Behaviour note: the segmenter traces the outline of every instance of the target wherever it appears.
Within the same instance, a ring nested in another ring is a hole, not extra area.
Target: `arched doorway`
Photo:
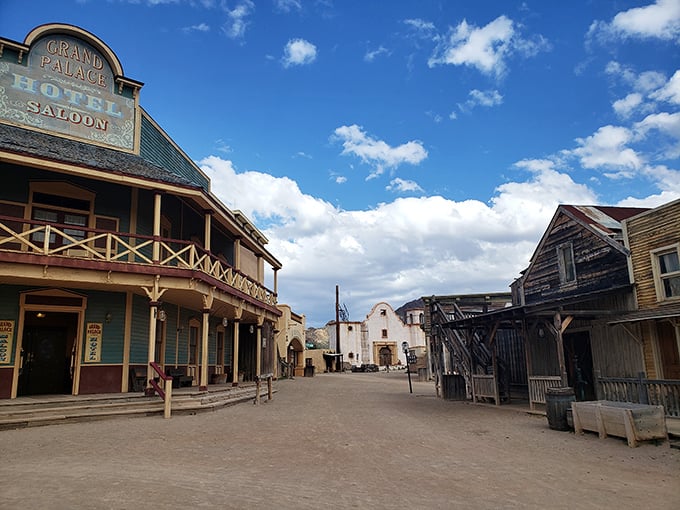
[[[291,369],[291,376],[304,376],[303,355],[303,351],[304,351],[302,342],[297,337],[292,339],[288,347],[287,354],[287,361]]]
[[[384,366],[389,367],[392,363],[392,352],[390,348],[385,346],[385,347],[380,348],[379,353],[379,362],[380,366]]]

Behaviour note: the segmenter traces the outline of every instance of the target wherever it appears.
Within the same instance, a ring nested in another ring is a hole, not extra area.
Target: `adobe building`
[[[282,264],[266,249],[267,238],[238,210],[229,210],[211,191],[210,180],[139,104],[142,83],[125,76],[121,62],[104,42],[79,27],[50,23],[33,29],[22,43],[0,38],[0,172],[4,178],[0,193],[0,398],[14,398],[21,395],[112,393],[140,390],[156,375],[152,364],[188,384],[203,388],[215,381],[237,384],[274,371],[275,350],[274,331],[281,312],[277,307],[277,273]]]

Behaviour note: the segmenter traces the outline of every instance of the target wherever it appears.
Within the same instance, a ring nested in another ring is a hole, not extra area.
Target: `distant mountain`
[[[408,302],[396,309],[395,308],[395,313],[401,318],[404,323],[406,323],[406,314],[409,310],[418,309],[424,309],[424,302],[421,297],[419,298]]]

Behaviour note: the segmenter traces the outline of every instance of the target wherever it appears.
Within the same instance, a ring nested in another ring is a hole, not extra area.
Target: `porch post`
[[[234,263],[234,267],[237,271],[241,269],[241,239],[242,238],[238,237],[234,240],[234,258],[233,256]]]
[[[529,339],[526,324],[526,319],[522,319],[521,324],[521,334],[523,338],[524,347],[525,353],[525,359],[527,378],[529,398],[530,409],[534,411],[535,405],[531,396],[531,378],[533,374],[530,347]]]
[[[262,322],[259,318],[256,328],[256,371],[255,375],[259,377],[261,373],[262,343]]]
[[[240,317],[233,318],[233,334],[232,371],[232,386],[238,386],[239,356],[239,329]]]
[[[209,319],[210,308],[203,308],[202,325],[202,336],[201,359],[199,390],[202,391],[206,391],[208,383],[208,341]]]
[[[274,272],[273,279],[273,283],[274,287],[273,290],[274,294],[278,295],[278,269],[274,268],[273,270]]]
[[[560,369],[561,384],[563,388],[568,386],[568,380],[566,370],[564,355],[563,342],[563,334],[562,321],[560,312],[556,312],[554,316],[554,325],[556,337],[558,361]]]
[[[160,244],[161,222],[161,201],[162,195],[158,192],[154,194],[154,207],[153,230],[153,256],[152,254],[153,263],[156,264],[160,261]]]
[[[209,210],[205,212],[204,238],[204,247],[206,251],[211,251],[211,225],[212,211]]]
[[[157,301],[151,301],[149,309],[150,313],[149,318],[148,356],[147,365],[147,375],[145,387],[145,394],[148,396],[153,395],[155,390],[150,385],[149,381],[155,377],[153,368],[149,364],[155,360],[155,347],[157,319],[158,303]]]

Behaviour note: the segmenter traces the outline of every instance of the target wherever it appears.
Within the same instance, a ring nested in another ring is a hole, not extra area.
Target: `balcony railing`
[[[214,278],[227,286],[268,305],[276,305],[276,294],[245,274],[229,265],[225,260],[205,250],[195,243],[184,240],[157,238],[142,235],[108,231],[77,226],[0,216],[0,251],[23,253],[47,256],[54,256],[112,263],[152,265],[158,267],[184,269],[199,271]],[[154,247],[159,251],[159,261],[153,261]]]

